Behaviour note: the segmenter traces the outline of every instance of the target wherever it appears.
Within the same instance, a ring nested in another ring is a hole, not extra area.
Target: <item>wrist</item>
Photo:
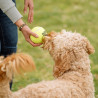
[[[25,24],[26,23],[22,24],[19,28],[20,31],[22,31],[23,27],[27,25]]]
[[[22,19],[20,19],[15,22],[15,23],[17,26],[18,27],[23,26],[21,25],[25,24]]]
[[[20,19],[15,22],[15,23],[21,32],[24,27],[25,26],[27,25],[22,21],[24,20]]]

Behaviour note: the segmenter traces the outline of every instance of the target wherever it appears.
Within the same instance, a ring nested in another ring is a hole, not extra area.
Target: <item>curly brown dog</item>
[[[93,53],[94,53],[94,49],[86,37],[82,36],[78,33],[73,33],[64,31],[60,33],[58,33],[52,32],[46,36],[45,35],[44,41],[43,48],[48,50],[51,56],[52,56],[55,63],[53,70],[54,75],[55,79],[51,81],[46,81],[33,84],[29,85],[26,87],[15,92],[11,92],[9,88],[9,82],[12,77],[12,72],[20,72],[19,69],[20,67],[25,70],[29,65],[34,65],[31,59],[20,54],[16,54],[6,57],[8,58],[2,59],[1,57],[0,68],[0,98],[95,98],[94,95],[94,87],[93,78],[92,74],[90,70],[90,64],[89,55]]]

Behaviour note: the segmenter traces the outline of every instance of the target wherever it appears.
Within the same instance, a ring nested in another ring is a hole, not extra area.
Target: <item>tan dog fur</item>
[[[8,72],[5,71],[8,71],[4,69],[4,72],[2,72],[2,65],[5,63],[6,67],[9,66],[9,62],[8,64],[7,62],[15,60],[15,57],[14,59],[12,55],[11,58],[7,58],[5,59],[6,63],[3,60],[0,64],[0,98],[95,98],[94,95],[94,87],[93,78],[92,74],[90,70],[90,64],[89,55],[93,53],[94,53],[94,49],[90,43],[87,39],[87,38],[82,36],[78,33],[74,33],[63,31],[60,33],[51,32],[48,36],[47,35],[44,39],[44,43],[43,48],[48,50],[51,56],[52,56],[55,63],[53,70],[54,75],[55,79],[51,81],[46,81],[33,84],[27,86],[27,87],[12,93],[9,89],[9,82],[11,75],[6,75],[10,73],[10,69]],[[12,66],[8,68],[13,69],[20,73],[19,69],[18,69],[21,61],[18,60],[18,63],[13,64],[18,67],[18,68],[14,67],[14,68]],[[24,59],[24,61],[25,63],[27,58]],[[27,61],[29,62],[28,63],[32,60],[31,59]],[[24,67],[20,67],[24,69],[26,68]],[[23,57],[25,56],[21,57],[21,58],[25,58]],[[16,57],[17,59],[17,54]],[[31,62],[30,64],[32,65]],[[20,56],[18,57],[20,58]]]

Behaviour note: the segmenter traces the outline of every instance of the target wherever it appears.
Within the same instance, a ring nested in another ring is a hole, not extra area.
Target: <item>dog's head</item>
[[[73,62],[80,59],[85,55],[86,55],[94,53],[94,49],[90,43],[87,39],[87,38],[82,36],[78,33],[74,33],[63,31],[61,33],[57,33],[53,32],[49,33],[46,37],[45,35],[43,48],[48,50],[49,52],[53,58],[55,62],[54,71],[54,76],[57,77],[61,76],[63,73],[69,70],[70,70],[71,66]]]
[[[16,74],[14,73],[18,74],[22,74],[22,72],[31,71],[36,68],[35,67],[35,66],[33,61],[31,57],[31,56],[28,55],[23,53],[16,53],[18,54],[13,54],[6,57],[7,58],[0,57],[0,81],[7,78],[10,79],[8,80],[12,79],[12,75]]]

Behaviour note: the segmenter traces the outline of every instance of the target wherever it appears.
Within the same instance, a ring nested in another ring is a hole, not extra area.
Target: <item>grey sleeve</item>
[[[22,16],[19,12],[15,6],[14,2],[11,0],[0,0],[0,9],[10,18],[13,23],[14,23],[22,17]]]

